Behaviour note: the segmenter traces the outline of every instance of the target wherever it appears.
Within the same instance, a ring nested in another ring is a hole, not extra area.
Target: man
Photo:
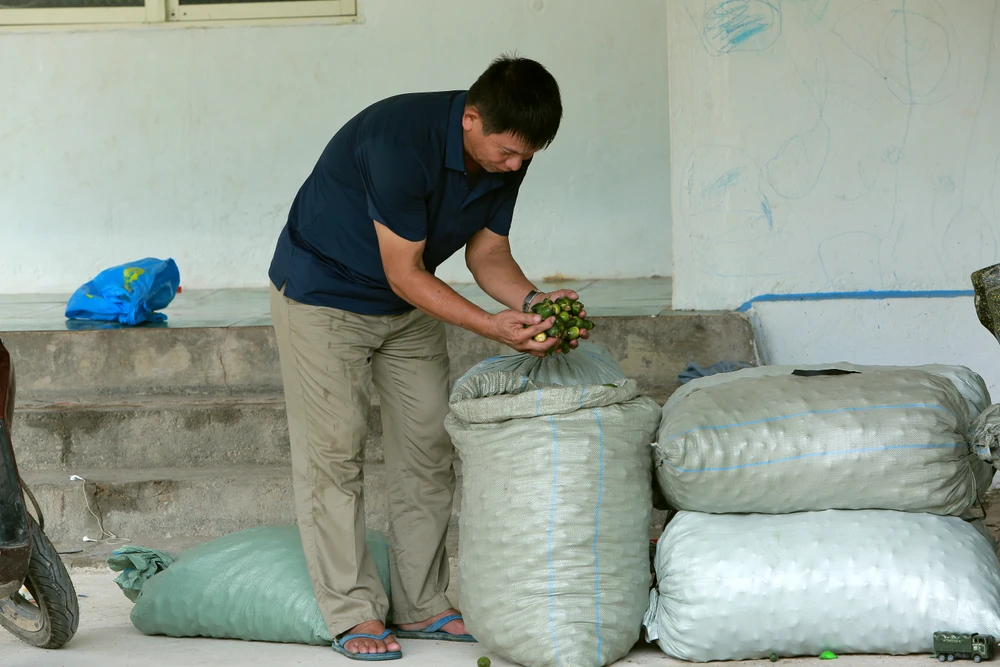
[[[533,154],[552,143],[563,115],[558,85],[544,67],[529,59],[497,58],[468,91],[400,95],[377,103],[355,116],[333,137],[294,200],[270,267],[271,309],[278,343],[290,432],[296,511],[309,570],[320,607],[339,653],[362,660],[399,658],[398,637],[473,641],[445,596],[450,572],[444,545],[454,492],[453,447],[442,423],[448,411],[449,369],[444,323],[451,323],[534,356],[544,356],[558,341],[535,342],[533,337],[553,326],[528,310],[543,297],[578,296],[567,290],[541,295],[513,260],[507,238],[518,190]],[[389,605],[366,547],[362,464],[372,381],[381,400],[390,528],[394,637],[383,625]],[[493,315],[472,304],[434,276],[434,269],[464,245],[466,262],[478,285],[508,309]]]

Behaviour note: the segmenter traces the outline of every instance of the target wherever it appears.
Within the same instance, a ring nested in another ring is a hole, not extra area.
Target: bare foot
[[[358,638],[347,641],[343,648],[352,653],[363,654],[382,653],[400,651],[401,647],[391,634],[384,641],[367,638]],[[382,622],[374,620],[360,623],[343,634],[368,634],[380,637],[385,631],[385,627]]]
[[[450,615],[458,615],[457,611],[452,608],[423,622],[411,624],[400,624],[399,629],[406,631],[423,630],[431,625],[440,619]],[[467,633],[463,620],[456,620],[448,623],[442,627],[440,631],[455,635],[463,635]]]

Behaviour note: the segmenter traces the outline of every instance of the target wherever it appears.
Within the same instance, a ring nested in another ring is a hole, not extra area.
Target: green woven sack
[[[179,637],[196,636],[304,644],[329,645],[332,639],[320,612],[306,565],[297,525],[254,528],[225,536],[184,551],[173,563],[138,584],[141,589],[130,617],[136,628],[146,634]],[[388,542],[383,534],[368,530],[367,546],[387,594],[390,588]],[[134,588],[136,551],[133,547],[128,555],[117,554],[108,560],[111,569],[124,570],[120,580],[131,578],[130,585]]]

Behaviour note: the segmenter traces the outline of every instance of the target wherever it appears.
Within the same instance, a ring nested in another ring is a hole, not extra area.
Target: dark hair
[[[502,55],[493,61],[489,67],[477,80],[468,91],[466,105],[476,107],[482,119],[484,134],[492,134],[510,132],[536,150],[547,147],[554,139],[562,117],[562,108],[558,84],[549,72],[537,61],[510,55]]]

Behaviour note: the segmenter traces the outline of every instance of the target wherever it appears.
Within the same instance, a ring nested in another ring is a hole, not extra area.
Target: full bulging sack
[[[649,587],[648,535],[651,509],[650,447],[659,419],[659,407],[653,400],[640,396],[635,381],[610,375],[600,348],[581,345],[581,349],[598,350],[595,360],[576,356],[577,370],[561,374],[560,386],[534,379],[541,366],[530,360],[507,358],[506,370],[491,359],[456,382],[446,426],[461,457],[463,473],[463,505],[460,519],[459,584],[462,611],[470,633],[489,650],[528,667],[559,664],[580,667],[606,665],[626,655],[639,638]],[[572,385],[574,371],[585,383]],[[587,384],[596,375],[607,382]]]
[[[816,656],[827,649],[835,653],[900,654],[931,652],[934,631],[1000,635],[1000,569],[992,542],[980,522],[967,522],[957,517],[889,511],[828,511],[781,515],[715,515],[681,511],[671,520],[658,544],[655,565],[658,580],[645,621],[647,638],[675,658],[691,661],[762,659],[775,652],[779,657]]]
[[[258,527],[224,536],[186,550],[174,561],[157,552],[152,552],[161,566],[149,569],[150,573],[162,570],[140,581],[129,580],[130,587],[122,591],[136,602],[129,617],[136,628],[146,634],[179,637],[208,637],[291,643],[330,645],[332,638],[321,614],[307,568],[298,525]],[[369,529],[366,540],[369,554],[373,560],[386,593],[390,596],[389,549],[385,536]],[[108,562],[118,571],[136,565],[114,555]],[[131,553],[131,559],[139,559],[141,553]]]
[[[982,378],[964,367],[871,367],[839,364],[825,367],[767,366],[691,381],[666,403],[654,453],[655,476],[667,502],[676,509],[715,513],[781,513],[835,509],[886,509],[962,516],[977,508],[993,477],[993,467],[970,441],[970,424],[990,403]]]

